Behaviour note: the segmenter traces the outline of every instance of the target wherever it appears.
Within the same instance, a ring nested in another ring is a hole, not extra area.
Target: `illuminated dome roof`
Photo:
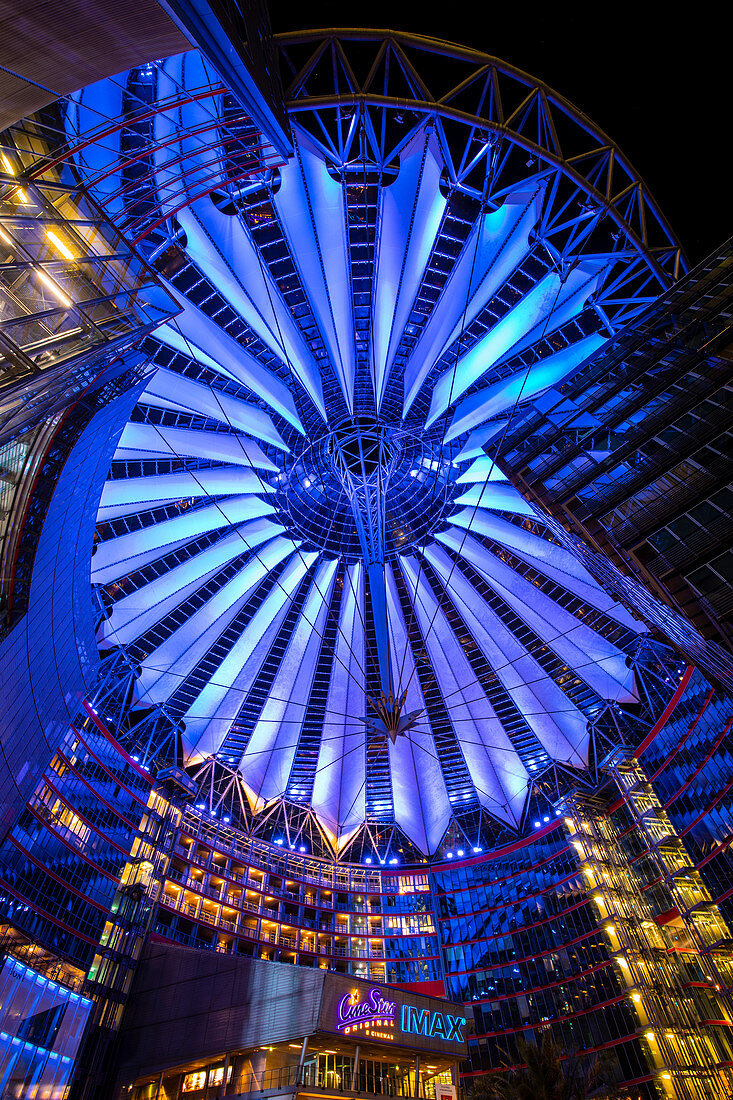
[[[107,613],[99,638],[101,649],[122,649],[138,670],[134,701],[143,731],[166,721],[179,737],[184,763],[239,791],[248,828],[319,838],[343,855],[365,831],[380,852],[396,840],[428,856],[450,835],[478,846],[487,829],[514,830],[596,764],[595,730],[612,709],[633,712],[639,695],[634,660],[644,628],[565,551],[503,472],[495,456],[512,417],[554,391],[665,283],[670,243],[653,247],[638,227],[642,208],[622,196],[630,170],[605,137],[549,90],[491,59],[441,46],[440,65],[455,64],[452,96],[426,85],[417,71],[436,45],[375,34],[365,42],[297,38],[279,44],[293,81],[288,91],[295,156],[274,167],[195,52],[159,62],[143,71],[158,104],[137,135],[147,145],[150,188],[135,192],[134,225],[174,291],[182,312],[147,343],[156,368],[122,435],[102,497],[91,577]],[[67,127],[79,140],[78,164],[107,208],[133,218],[123,168],[108,172],[110,139],[95,137],[99,114],[120,115],[137,71],[80,91],[68,104]],[[578,432],[595,427],[578,407]],[[123,165],[126,129],[113,153]]]

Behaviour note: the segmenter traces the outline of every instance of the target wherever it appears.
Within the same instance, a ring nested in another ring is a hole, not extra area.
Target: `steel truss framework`
[[[550,193],[537,234],[552,241],[560,254],[570,256],[606,217],[617,234],[611,249],[618,260],[639,259],[662,286],[677,278],[685,266],[680,247],[651,193],[614,141],[571,103],[542,82],[492,56],[471,49],[404,32],[361,30],[318,30],[275,36],[282,60],[287,106],[292,119],[307,129],[325,157],[338,169],[366,158],[383,169],[394,163],[415,134],[428,122],[432,123],[445,161],[446,186],[460,188],[491,204],[499,204],[532,165],[548,179]],[[638,308],[640,286],[631,297],[629,269],[618,291],[627,288],[632,306]],[[584,196],[584,209],[572,210],[580,195]]]
[[[183,313],[145,344],[159,368],[125,429],[102,497],[93,572],[105,674],[94,704],[132,752],[150,765],[181,760],[199,777],[205,811],[237,820],[254,834],[346,858],[426,858],[446,845],[485,848],[544,819],[568,785],[594,786],[598,762],[616,742],[636,743],[675,686],[677,662],[568,555],[496,468],[490,451],[518,410],[563,382],[597,348],[673,279],[682,263],[678,247],[645,187],[613,143],[549,88],[487,56],[408,35],[356,31],[295,34],[278,40],[297,154],[274,168],[261,142],[194,54],[168,59],[69,97],[52,149],[24,167],[29,174],[74,172],[137,238],[151,241]],[[336,515],[337,491],[354,503]]]
[[[366,820],[341,849],[336,849],[313,809],[285,799],[275,801],[262,812],[254,814],[239,768],[214,753],[187,769],[199,787],[193,804],[204,820],[218,821],[243,829],[248,835],[298,851],[330,856],[338,862],[412,863],[425,861],[425,854],[397,824]],[[621,747],[629,751],[643,743],[672,695],[685,667],[671,649],[648,639],[641,639],[633,664],[638,687],[638,703],[632,709],[609,702],[590,724],[589,766],[585,774],[556,765],[547,769],[536,782],[525,815],[527,828],[539,827],[556,814],[571,782],[573,789],[590,795],[599,783],[607,778],[600,770],[606,759]],[[174,764],[186,766],[182,745],[183,725],[162,706],[139,716],[132,707],[139,670],[123,651],[115,648],[102,661],[96,686],[82,708],[97,715],[135,761],[151,772]],[[442,840],[444,850],[484,851],[511,841],[515,831],[500,826],[494,817],[480,807],[454,817]]]

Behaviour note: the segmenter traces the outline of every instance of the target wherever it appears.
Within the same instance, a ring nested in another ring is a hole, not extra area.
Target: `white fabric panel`
[[[133,592],[116,603],[109,619],[102,626],[102,637],[114,637],[117,644],[126,644],[149,629],[203,585],[226,564],[252,547],[259,546],[285,531],[282,526],[267,519],[259,519],[240,526],[211,546],[156,578],[142,589]]]
[[[401,154],[398,179],[383,189],[375,290],[373,380],[377,409],[379,411],[389,370],[406,324],[438,231],[446,204],[439,187],[444,162],[435,136],[427,130],[420,130]]]
[[[182,104],[172,115],[162,111],[155,118],[156,138],[172,143],[156,151],[158,193],[163,209],[171,210],[181,205],[181,165],[176,163],[179,157],[185,158],[185,186],[190,202],[176,214],[186,234],[189,254],[272,351],[289,365],[325,419],[320,375],[312,355],[269,270],[260,260],[254,243],[237,216],[228,216],[217,209],[208,195],[197,197],[213,182],[220,173],[221,147],[215,153],[205,147],[218,139],[212,125],[218,116],[218,98]],[[207,73],[199,53],[194,52],[167,59],[159,77],[158,100],[174,92],[176,85],[194,88],[204,83]],[[255,392],[262,393],[262,387],[254,386]]]
[[[580,314],[591,296],[601,288],[608,271],[608,260],[591,257],[580,262],[565,280],[548,324],[544,318],[539,321],[535,329],[522,338],[511,348],[511,354],[515,355],[529,347],[544,336],[549,336],[553,331]]]
[[[238,466],[227,466],[195,471],[182,471],[136,478],[107,480],[103,489],[98,516],[98,522],[183,499],[207,496],[274,493],[275,489],[256,471]]]
[[[485,657],[541,744],[553,759],[581,769],[586,765],[589,740],[585,716],[565,695],[476,591],[460,570],[453,567],[453,563],[444,550],[434,543],[425,550],[426,557],[446,585],[449,596]]]
[[[529,776],[483,690],[415,558],[405,554],[399,560],[402,571],[414,601],[416,616],[451,723],[454,727],[473,783],[480,801],[493,816],[513,826],[519,826],[528,791]]]
[[[336,558],[319,564],[266,702],[255,725],[240,764],[240,770],[248,789],[254,797],[253,809],[260,810],[271,800],[285,794],[294,761],[319,656],[338,564]]]
[[[519,575],[469,535],[453,527],[437,536],[440,541],[456,550],[475,567],[497,593],[512,609],[556,654],[603,698],[620,702],[636,702],[633,671],[627,668],[624,654],[545,595],[535,586]]]
[[[268,622],[263,619],[258,621],[257,628],[260,632],[249,655],[243,658],[243,664],[225,694],[205,702],[203,712],[199,713],[199,697],[185,717],[186,731],[183,739],[184,753],[187,765],[198,763],[213,754],[219,753],[222,745],[241,706],[261,669],[263,661],[275,640],[289,607],[289,599],[283,599],[272,605],[272,619]],[[251,791],[247,793],[249,800]]]
[[[246,384],[238,365],[231,358],[234,349],[230,348],[226,349],[227,354],[218,359],[214,358],[206,352],[202,346],[195,343],[179,329],[179,320],[183,317],[183,313],[176,317],[172,324],[164,324],[155,329],[155,337],[172,349],[178,351],[218,374],[226,381],[233,381]],[[297,429],[303,434],[302,426]],[[184,300],[179,297],[179,303]]]
[[[408,411],[430,370],[451,343],[475,318],[519,264],[529,249],[529,234],[539,218],[544,192],[544,183],[535,188],[522,190],[509,195],[500,209],[482,214],[472,229],[442,295],[433,310],[420,336],[406,367],[404,412]]]
[[[100,523],[135,513],[150,508],[171,505],[182,498],[176,496],[155,496],[152,501],[137,501],[127,505],[111,505],[106,507],[100,506],[97,515],[97,522]],[[208,495],[200,491],[198,495],[203,496]],[[151,490],[155,495],[155,487]]]
[[[317,559],[316,552],[293,556],[284,570],[279,582],[269,594],[218,668],[215,677],[203,689],[184,716],[185,725],[184,748],[197,760],[218,750],[241,706],[246,694],[250,691],[289,607],[296,588]],[[252,793],[247,789],[248,797],[252,798]]]
[[[487,536],[509,548],[529,564],[625,626],[638,633],[646,632],[647,628],[641,621],[637,620],[620,604],[612,599],[573,555],[556,544],[487,512],[480,511],[474,516],[466,510],[453,516],[452,521],[456,526],[469,527],[473,533]]]
[[[510,485],[501,482],[475,485],[453,500],[453,505],[464,505],[473,508],[484,508],[524,515],[537,519],[536,514],[532,508],[524,499],[519,492]],[[452,520],[454,516],[447,517]]]
[[[311,803],[320,823],[336,848],[341,850],[365,818],[365,676],[364,602],[365,594],[364,569],[361,563],[347,566],[332,671],[324,717],[324,737],[320,745]]]
[[[589,278],[587,271],[579,266],[563,279],[554,272],[549,273],[460,358],[456,366],[445,370],[435,384],[432,395],[430,411],[425,426],[429,426],[489,369],[510,352],[514,354],[541,337],[545,328],[548,332],[556,327],[554,316],[568,304],[572,303],[571,316],[581,311],[587,299],[597,287],[599,276]],[[540,324],[543,331],[533,331]],[[483,419],[495,414],[491,410]],[[544,385],[555,384],[553,379]]]
[[[190,379],[176,372],[160,367],[140,398],[141,403],[158,407],[174,408],[212,418],[271,444],[288,453],[289,449],[267,412],[236,397]]]
[[[423,853],[429,855],[438,847],[449,824],[452,810],[428,720],[424,713],[416,726],[405,735],[398,736],[394,744],[388,741],[394,811],[396,822]],[[392,567],[387,565],[385,569],[387,612],[389,628],[392,676],[397,696],[408,691],[404,709],[407,714],[426,709],[398,596]]]
[[[551,386],[556,385],[605,343],[607,339],[599,334],[593,334],[551,355],[539,360],[531,367],[517,372],[471,395],[458,405],[445,437],[446,441],[450,441],[481,422],[513,408],[518,400],[527,401]]]
[[[216,641],[270,571],[282,561],[292,557],[291,563],[295,568],[302,558],[295,552],[297,545],[287,538],[278,536],[260,549],[234,577],[146,658],[139,681],[148,701],[162,702],[173,693]],[[216,683],[227,685],[227,680],[220,679],[217,671]]]
[[[170,519],[98,544],[92,560],[92,582],[98,584],[104,584],[137,569],[190,540],[227,524],[237,525],[248,520],[271,514],[276,510],[271,505],[254,496],[247,495],[235,497],[188,512]]]
[[[484,454],[484,447],[495,437],[500,435],[506,424],[506,419],[486,424],[472,432],[455,460],[461,462],[470,460]]]
[[[343,189],[341,184],[331,178],[323,160],[309,150],[305,140],[295,132],[296,155],[281,171],[281,185],[274,200],[294,261],[298,268],[345,399],[349,412],[353,412],[355,353],[349,257]]]
[[[198,457],[229,462],[246,467],[255,467],[262,470],[277,472],[278,468],[264,453],[254,440],[239,434],[200,431],[189,429],[161,427],[149,424],[129,422],[124,429],[114,459],[138,459],[163,455],[167,457]]]
[[[194,345],[192,341],[184,336],[176,325],[162,324],[155,332],[155,337],[172,349],[177,351],[214,371],[227,381],[243,382],[241,378],[224,364],[206,353],[203,347]]]
[[[281,415],[303,435],[304,430],[297,413],[292,395],[286,383],[278,378],[202,311],[191,303],[170,284],[165,284],[183,310],[172,323],[162,325],[154,331],[156,339],[228,377],[237,381],[265,400],[273,410]]]
[[[320,374],[314,359],[268,268],[239,218],[222,213],[207,196],[178,213],[178,219],[187,236],[186,251],[195,262],[263,341],[282,361],[288,364],[324,418],[326,417]]]
[[[505,482],[508,480],[496,464],[494,460],[482,453],[457,479],[457,484],[497,482]]]
[[[258,625],[263,631],[225,694],[217,700],[209,700],[209,707],[199,714],[197,699],[185,717],[186,727],[183,744],[187,765],[198,763],[210,756],[220,752],[222,745],[241,706],[261,669],[262,663],[275,640],[289,607],[289,599],[279,603],[276,609],[274,605],[271,622],[260,621]],[[233,762],[235,757],[230,757],[228,761]]]

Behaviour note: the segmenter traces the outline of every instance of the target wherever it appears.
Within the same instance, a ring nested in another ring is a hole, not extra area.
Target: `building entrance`
[[[348,1051],[332,1051],[317,1053],[305,1061],[300,1073],[300,1089],[304,1092],[311,1088],[323,1091],[362,1093],[381,1096],[417,1098],[424,1100],[435,1100],[437,1082],[451,1083],[450,1070],[431,1065],[422,1067],[415,1060],[387,1061],[371,1057],[355,1056],[353,1049]]]

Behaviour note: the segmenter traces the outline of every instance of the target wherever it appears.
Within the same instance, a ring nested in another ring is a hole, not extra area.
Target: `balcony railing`
[[[419,1092],[415,1092],[414,1073],[396,1073],[384,1067],[385,1072],[381,1073],[378,1066],[362,1065],[354,1077],[352,1065],[347,1063],[334,1068],[323,1059],[300,1066],[288,1066],[266,1071],[260,1074],[245,1073],[234,1075],[223,1093],[219,1092],[215,1095],[236,1098],[265,1093],[289,1092],[294,1093],[300,1090],[322,1090],[330,1094],[336,1093],[386,1097],[401,1097],[407,1100],[435,1100],[435,1078],[419,1081]]]

